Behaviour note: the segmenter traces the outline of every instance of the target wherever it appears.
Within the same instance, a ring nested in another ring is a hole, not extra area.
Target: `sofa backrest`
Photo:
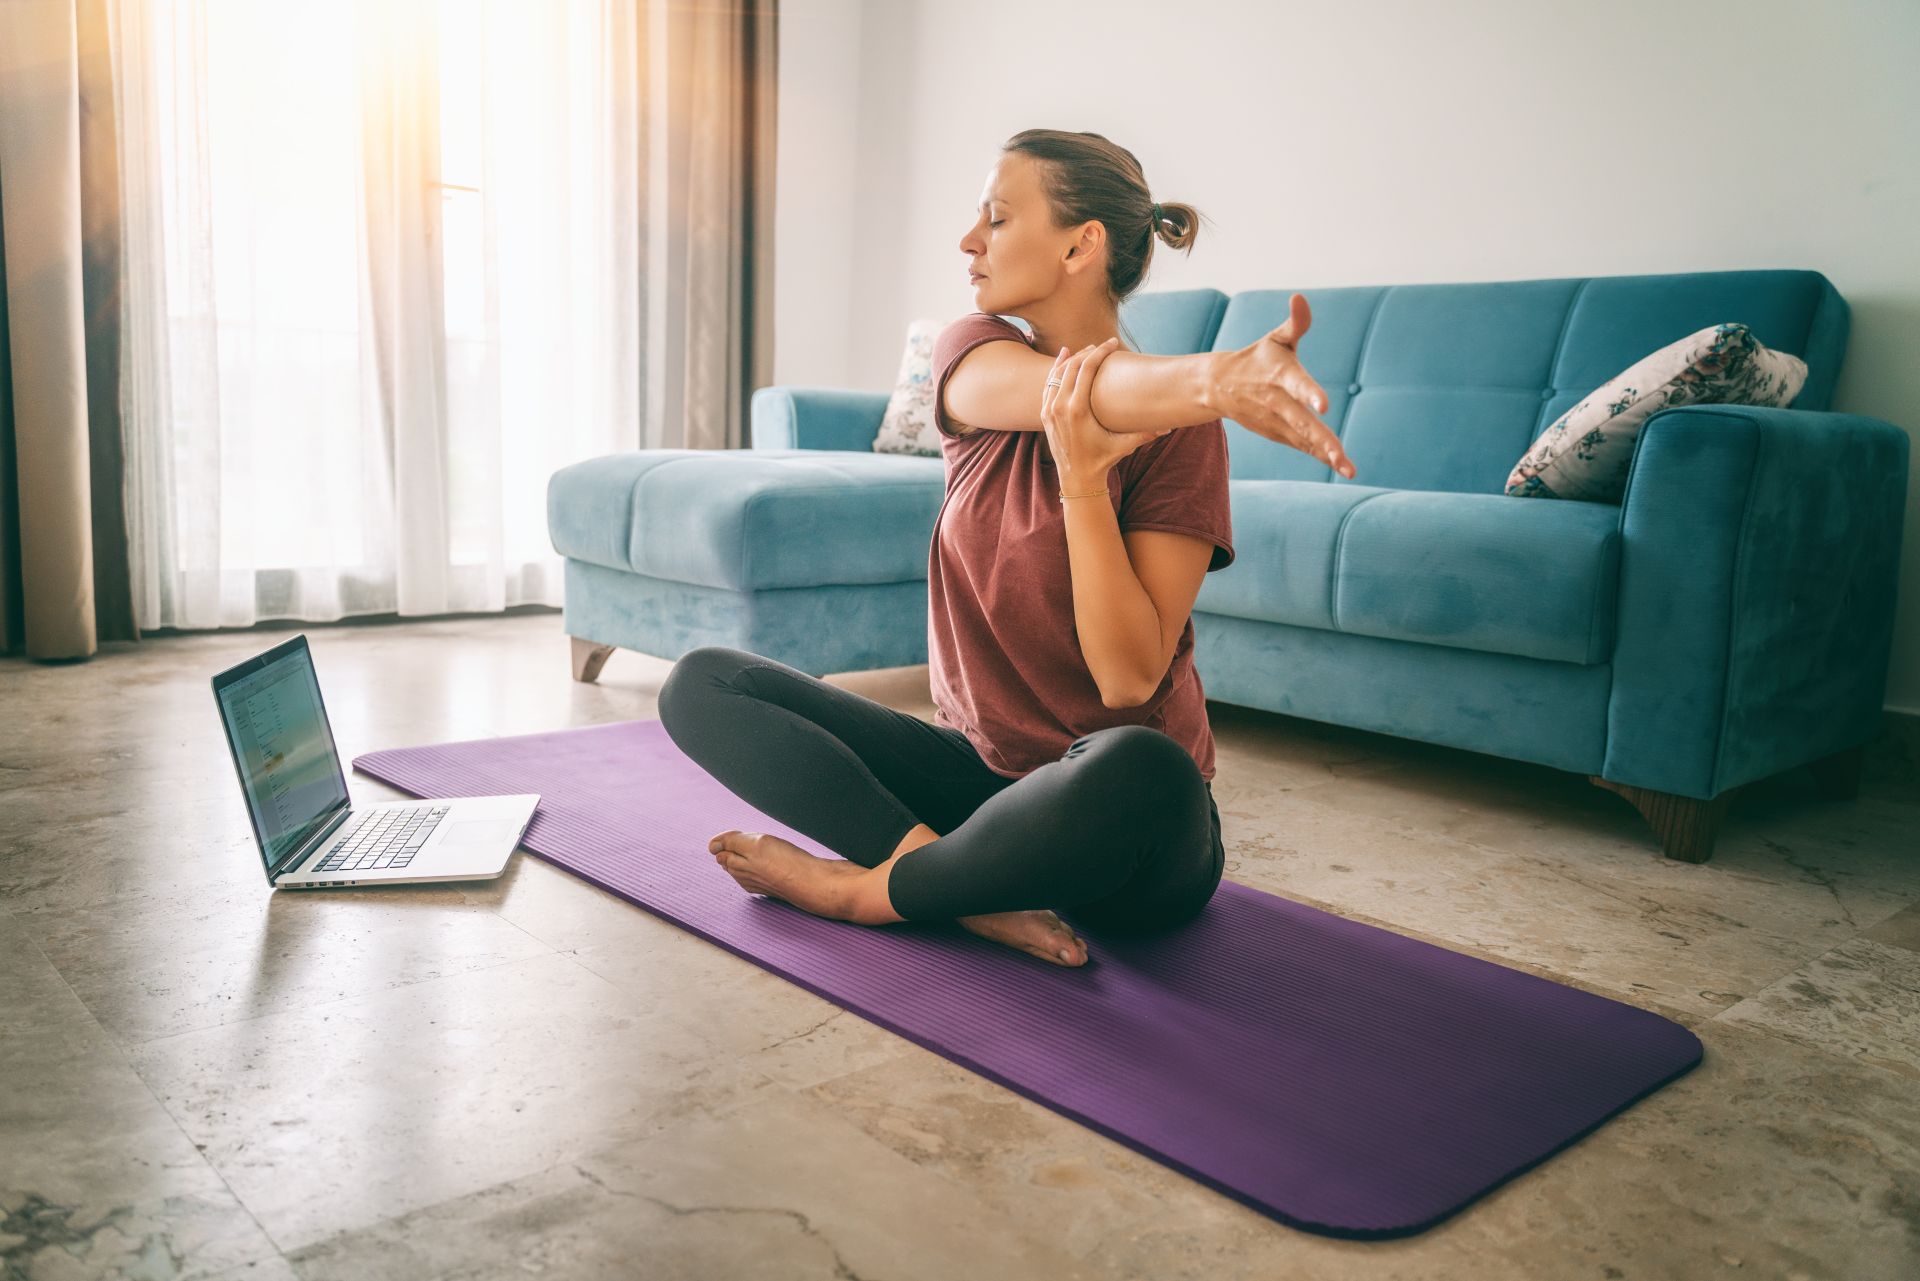
[[[1808,361],[1808,378],[1793,408],[1828,409],[1848,338],[1849,308],[1825,276],[1812,270],[1741,270],[1656,275],[1246,291],[1231,295],[1208,289],[1137,293],[1121,306],[1122,328],[1144,352],[1169,355],[1242,348],[1286,321],[1291,292],[1306,294],[1314,319],[1298,350],[1303,364],[1329,395],[1323,419],[1340,437],[1359,474],[1351,482],[1312,457],[1227,421],[1232,478],[1316,480],[1405,489],[1500,493],[1515,463],[1545,428],[1590,392],[1646,355],[1706,326],[1729,321],[1745,322],[1760,342]]]

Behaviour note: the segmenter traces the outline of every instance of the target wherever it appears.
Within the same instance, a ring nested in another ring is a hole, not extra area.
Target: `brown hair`
[[[1109,295],[1115,306],[1139,287],[1149,267],[1156,238],[1190,253],[1201,215],[1191,204],[1161,202],[1157,221],[1142,167],[1132,152],[1097,133],[1030,128],[1013,135],[1002,147],[1003,153],[1021,153],[1047,163],[1040,168],[1041,185],[1050,203],[1056,226],[1064,228],[1088,221],[1100,221],[1107,230]]]

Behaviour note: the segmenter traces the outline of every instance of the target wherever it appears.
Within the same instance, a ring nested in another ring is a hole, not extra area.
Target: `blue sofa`
[[[1301,358],[1331,398],[1325,417],[1356,464],[1357,479],[1228,421],[1236,564],[1208,576],[1195,604],[1196,659],[1211,699],[1582,772],[1640,809],[1669,857],[1705,861],[1733,788],[1806,764],[1828,796],[1855,794],[1861,747],[1878,734],[1890,650],[1909,449],[1906,432],[1884,421],[1829,410],[1847,339],[1849,307],[1814,270],[1745,271],[1316,289]],[[944,487],[942,459],[871,451],[888,392],[767,386],[752,396],[750,450],[644,450],[581,461],[552,475],[548,493],[551,542],[565,560],[565,612],[577,679],[592,680],[614,646],[672,659],[704,643],[746,648],[815,674],[925,663],[927,550]],[[1539,432],[1590,391],[1654,349],[1722,320],[1747,322],[1761,343],[1805,358],[1809,377],[1791,409],[1699,405],[1659,411],[1643,425],[1620,505],[1504,495],[1505,477]],[[1290,289],[1135,294],[1122,316],[1143,351],[1169,355],[1243,347],[1285,320]]]

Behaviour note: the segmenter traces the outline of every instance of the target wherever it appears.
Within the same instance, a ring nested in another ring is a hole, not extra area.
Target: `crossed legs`
[[[1091,928],[1131,931],[1170,927],[1192,918],[1212,895],[1223,867],[1217,806],[1187,751],[1163,733],[1140,725],[1111,726],[1077,739],[1062,757],[1014,780],[991,771],[960,732],[928,723],[769,659],[728,647],[706,646],[682,656],[660,692],[659,714],[674,743],[754,808],[818,841],[848,862],[833,870],[795,872],[792,857],[765,859],[761,889],[811,911],[864,924],[1056,909]],[[726,840],[723,832],[709,848],[730,872]]]

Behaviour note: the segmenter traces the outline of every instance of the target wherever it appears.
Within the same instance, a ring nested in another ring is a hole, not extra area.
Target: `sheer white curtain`
[[[112,0],[125,230],[123,392],[136,618],[141,628],[240,626],[265,618],[324,620],[359,614],[484,611],[561,600],[560,563],[546,537],[545,482],[560,465],[641,444],[642,194],[646,45],[638,0]]]

